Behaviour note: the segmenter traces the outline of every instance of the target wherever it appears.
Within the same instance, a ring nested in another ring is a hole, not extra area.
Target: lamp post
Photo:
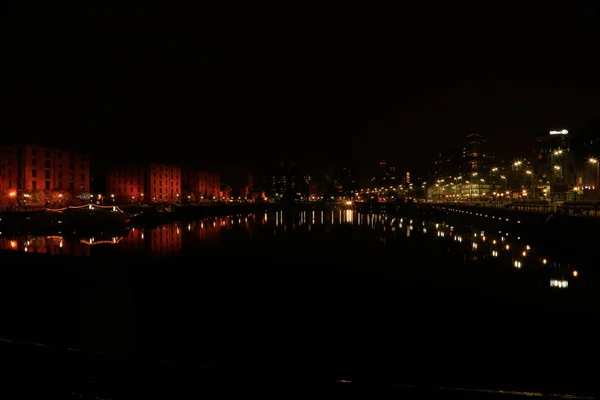
[[[525,173],[531,177],[531,187],[532,199],[535,199],[534,185],[533,180],[533,172],[530,170],[526,170]]]
[[[591,158],[587,160],[591,165],[595,165],[596,167],[596,174],[594,182],[594,189],[596,192],[596,197],[598,197],[598,189],[599,191],[598,185],[598,181],[600,170],[600,162],[595,158]]]

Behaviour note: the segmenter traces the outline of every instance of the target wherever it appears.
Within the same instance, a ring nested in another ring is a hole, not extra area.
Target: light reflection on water
[[[78,237],[65,235],[12,237],[4,235],[0,236],[0,250],[47,254],[59,254],[75,256],[90,256],[117,253],[121,251],[131,251],[153,257],[178,256],[183,249],[205,246],[217,246],[221,243],[223,234],[230,231],[250,233],[251,238],[255,229],[269,228],[273,235],[287,235],[291,233],[312,232],[317,228],[327,229],[332,226],[355,227],[357,231],[376,230],[379,243],[389,246],[393,245],[395,240],[422,240],[446,243],[448,251],[461,251],[472,260],[495,260],[508,268],[525,271],[537,268],[552,272],[542,275],[549,277],[545,284],[557,289],[573,289],[568,280],[581,280],[591,276],[584,266],[578,265],[577,269],[567,262],[549,259],[546,254],[537,253],[530,244],[521,243],[520,239],[501,231],[496,234],[468,227],[450,226],[443,222],[416,218],[393,218],[383,214],[360,213],[347,209],[328,212],[320,211],[320,219],[313,210],[308,219],[306,211],[295,213],[274,212],[257,215],[237,215],[205,219],[187,223],[174,223],[151,228],[132,228],[122,236],[106,236],[100,234],[94,237]]]

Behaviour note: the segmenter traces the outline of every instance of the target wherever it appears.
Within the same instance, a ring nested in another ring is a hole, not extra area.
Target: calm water
[[[336,235],[348,233],[348,229],[352,229],[352,236],[345,245],[358,249],[361,245],[397,247],[404,249],[405,244],[418,242],[437,252],[444,251],[452,252],[453,257],[462,256],[464,265],[476,263],[493,268],[502,274],[502,269],[513,269],[527,271],[522,275],[539,275],[539,285],[568,290],[581,290],[592,286],[594,272],[592,260],[586,260],[585,249],[574,254],[561,254],[532,238],[527,238],[527,233],[480,226],[451,225],[440,218],[429,218],[425,215],[410,217],[394,217],[383,214],[363,214],[350,210],[309,211],[288,215],[283,212],[210,218],[188,223],[175,223],[149,228],[132,228],[118,236],[107,236],[100,233],[92,237],[78,237],[76,233],[47,236],[0,236],[0,250],[21,252],[91,257],[100,256],[164,258],[183,255],[187,256],[202,255],[208,248],[222,245],[243,247],[271,239],[277,242],[282,238],[308,246],[338,243],[342,239]],[[426,264],[428,254],[421,254],[421,258]],[[519,276],[515,274],[514,279],[519,281]]]
[[[461,215],[436,216],[426,212],[406,217],[358,213],[349,209],[231,216],[146,228],[132,228],[119,237],[82,237],[64,232],[55,236],[0,237],[0,248],[9,252],[64,254],[74,265],[64,266],[36,256],[32,262],[4,269],[5,277],[0,283],[3,323],[0,327],[1,336],[104,354],[174,360],[192,365],[212,365],[311,376],[316,375],[346,379],[383,379],[406,383],[426,382],[430,384],[537,390],[547,387],[572,393],[594,386],[595,378],[585,366],[585,359],[596,356],[598,301],[593,253],[568,254],[545,246],[520,227],[503,222],[460,224]],[[541,379],[532,376],[531,369],[543,374]]]

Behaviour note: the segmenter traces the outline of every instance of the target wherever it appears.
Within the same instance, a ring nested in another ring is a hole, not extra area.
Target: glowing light
[[[545,259],[543,259],[542,262],[545,266],[547,264],[547,260]]]
[[[514,264],[515,268],[521,268],[521,262],[519,261],[515,261]]]
[[[575,278],[576,277],[578,276],[578,271],[576,270],[574,270],[572,274]]]
[[[524,257],[527,255],[526,251],[523,251],[522,254],[523,258]]]
[[[564,135],[568,134],[568,130],[564,129],[563,129],[559,131],[557,130],[553,130],[548,133],[551,135]]]
[[[16,241],[12,240],[10,242],[10,247],[12,248],[16,248],[17,244]]]
[[[510,248],[510,247],[508,244],[505,246],[506,250],[509,250]]]
[[[568,281],[564,280],[550,280],[550,287],[563,288],[567,288],[568,286]]]
[[[496,244],[497,243],[495,239],[491,242],[494,244]]]

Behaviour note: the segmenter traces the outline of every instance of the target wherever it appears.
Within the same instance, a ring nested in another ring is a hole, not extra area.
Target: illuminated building
[[[141,166],[130,166],[109,171],[107,178],[106,188],[109,196],[117,202],[121,203],[126,202],[144,202],[146,194],[146,179],[147,169]]]
[[[535,140],[534,153],[534,171],[540,182],[539,183],[550,188],[550,193],[557,199],[568,199],[573,193],[569,190],[576,182],[575,180],[574,153],[571,149],[571,136],[568,131],[563,129],[559,131],[551,131],[547,134],[537,136]]]
[[[443,179],[451,179],[458,174],[458,168],[455,164],[453,157],[449,154],[445,152],[439,152],[436,159],[434,163],[434,171],[433,176],[434,180]]]
[[[476,133],[473,133],[466,135],[466,142],[462,152],[462,172],[468,174],[488,170],[491,163],[494,157],[491,155],[485,153],[485,141],[481,135]]]
[[[396,167],[387,163],[388,162],[384,160],[379,163],[379,179],[372,179],[372,181],[376,182],[378,181],[377,185],[384,186],[389,185],[393,185],[397,183],[397,172]]]
[[[319,198],[319,197],[323,195],[323,184],[322,182],[312,181],[309,185],[309,197],[314,200]]]
[[[231,198],[231,193],[232,189],[229,185],[225,185],[221,188],[220,193],[220,198],[226,201],[229,201]]]
[[[107,173],[107,199],[109,195],[116,202],[176,202],[180,201],[181,191],[181,168],[176,166],[157,164],[151,164],[147,165],[130,166],[113,169]]]
[[[196,201],[208,201],[214,199],[219,199],[221,196],[221,189],[220,174],[215,172],[199,171],[188,171],[184,173],[184,180],[187,190],[194,194]]]
[[[90,160],[87,154],[60,150],[31,145],[0,146],[0,195],[5,196],[14,192],[16,197],[20,197],[24,191],[49,190],[68,190],[73,196],[90,190]]]
[[[290,197],[295,197],[297,192],[296,181],[297,177],[295,164],[293,162],[289,163],[281,162],[277,171],[273,176],[270,190],[271,194],[269,195],[276,197],[280,197],[287,194]]]

